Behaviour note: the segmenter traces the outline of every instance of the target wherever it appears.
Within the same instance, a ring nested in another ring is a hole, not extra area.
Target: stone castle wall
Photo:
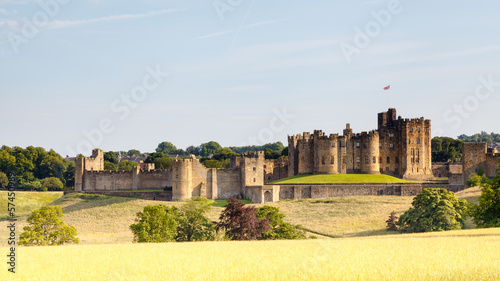
[[[496,177],[496,170],[498,169],[499,165],[500,154],[495,151],[488,151],[486,143],[472,143],[464,142],[463,145],[462,157],[463,165],[463,178],[464,182],[473,174],[478,173],[480,169],[483,169],[484,175],[488,177]]]

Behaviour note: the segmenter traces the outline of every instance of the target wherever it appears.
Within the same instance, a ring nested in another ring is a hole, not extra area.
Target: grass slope
[[[0,272],[0,280],[500,280],[500,228],[416,234],[339,239],[319,239],[279,241],[245,241],[139,244],[85,245],[50,247],[26,247],[17,250],[19,265],[17,274],[11,274],[5,269]],[[7,253],[7,248],[1,248],[2,253]]]
[[[63,192],[33,192],[15,191],[15,199],[13,203],[15,204],[15,210],[16,216],[22,216],[31,214],[32,211],[38,209],[43,206],[46,205],[63,196]],[[12,202],[8,200],[8,191],[0,191],[0,219],[8,217],[8,202]]]
[[[319,175],[300,175],[294,176],[271,182],[269,184],[283,184],[306,183],[365,183],[400,183],[417,182],[405,180],[387,175],[353,174],[321,174]]]
[[[287,215],[285,220],[293,224],[299,224],[313,233],[331,237],[355,237],[377,235],[396,234],[385,230],[385,221],[392,210],[400,215],[411,206],[412,197],[392,196],[355,196],[353,197],[339,197],[320,199],[283,200],[283,201],[265,204],[278,207]],[[152,201],[133,198],[108,196],[89,194],[71,194],[55,200],[49,205],[58,205],[62,207],[64,215],[63,220],[68,224],[76,227],[81,244],[97,244],[132,243],[133,236],[129,228],[136,217],[136,213],[142,211],[145,205],[164,204],[171,206],[181,206],[183,202],[170,202]],[[471,188],[457,193],[458,197],[474,202],[480,194],[480,188]],[[211,220],[218,220],[222,207],[213,207],[208,215]],[[7,221],[1,221],[0,226],[0,237],[8,237]],[[27,215],[17,222],[18,235],[22,232],[22,228],[26,223]],[[7,239],[0,239],[0,246],[7,246]],[[256,207],[263,206],[258,204],[251,204]],[[473,226],[470,222],[467,227],[472,228]],[[17,202],[22,203],[20,198]]]

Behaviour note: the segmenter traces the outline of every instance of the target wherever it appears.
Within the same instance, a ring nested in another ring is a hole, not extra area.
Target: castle
[[[447,164],[432,165],[431,160],[431,120],[396,118],[396,109],[391,108],[386,112],[378,113],[378,130],[353,134],[348,123],[343,135],[333,134],[326,136],[321,130],[288,137],[288,159],[267,160],[264,156],[264,152],[251,152],[232,158],[228,169],[207,168],[193,155],[184,159],[174,158],[172,169],[156,170],[153,163],[144,163],[130,171],[104,171],[104,151],[95,148],[91,157],[75,159],[75,191],[119,194],[128,195],[133,191],[133,195],[154,200],[185,200],[195,196],[212,199],[245,198],[255,203],[273,202],[285,199],[316,198],[363,195],[391,195],[414,196],[424,188],[445,188],[452,191],[462,190],[466,179],[473,173],[482,168],[486,176],[493,177],[498,166],[497,162],[500,157],[499,150],[488,149],[485,143],[464,143],[463,152],[463,161],[455,165]],[[386,174],[406,179],[425,181],[434,178],[433,174],[439,177],[449,177],[448,183],[388,183],[290,184],[265,184],[265,182],[302,174],[346,174],[349,173]]]
[[[328,136],[320,130],[316,130],[312,135],[306,132],[302,135],[288,136],[289,160],[289,176],[305,174],[347,174],[354,173],[377,174],[386,174],[410,180],[426,180],[433,179],[431,164],[431,122],[422,117],[418,119],[404,119],[400,116],[396,119],[396,109],[391,108],[386,112],[378,113],[378,129],[373,131],[354,134],[348,123],[342,135],[332,134]]]
[[[164,190],[171,191],[171,200],[186,200],[194,196],[198,196],[211,199],[228,198],[235,197],[239,198],[248,197],[247,191],[257,190],[264,196],[264,163],[272,163],[272,160],[265,160],[264,152],[257,152],[249,153],[233,158],[229,169],[207,168],[193,156],[188,159],[174,159],[172,169],[162,170],[154,170],[154,164],[147,164],[141,169],[139,165],[130,171],[114,171],[104,170],[104,151],[95,148],[91,157],[85,158],[77,158],[75,165],[75,191],[82,192],[127,190],[128,191],[155,190]]]

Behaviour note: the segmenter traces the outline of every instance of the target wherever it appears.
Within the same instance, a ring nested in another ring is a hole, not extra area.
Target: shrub
[[[281,239],[305,239],[305,232],[299,228],[283,221],[285,214],[279,212],[279,208],[270,206],[263,206],[257,210],[257,217],[261,222],[264,218],[268,220],[270,229],[262,233],[260,239],[268,239],[272,240]]]
[[[486,182],[486,177],[483,175],[473,174],[467,179],[466,184],[467,187],[482,186],[480,185]]]
[[[20,236],[19,244],[29,246],[61,245],[67,243],[79,243],[79,239],[76,237],[77,232],[75,227],[66,225],[61,218],[63,217],[61,206],[45,206],[40,209],[33,211],[31,215],[28,217],[27,222],[30,224],[22,229],[25,231]]]
[[[396,224],[401,232],[422,232],[448,230],[462,229],[464,226],[464,221],[468,211],[468,204],[465,200],[457,198],[453,192],[440,188],[426,188],[418,195],[413,200],[412,207],[401,216]]]
[[[134,242],[168,242],[175,241],[177,234],[177,224],[176,220],[179,215],[178,210],[175,206],[171,208],[165,205],[159,204],[153,206],[149,205],[144,208],[143,212],[138,212],[135,224],[129,225],[134,235]]]
[[[397,230],[397,226],[396,224],[398,220],[398,217],[394,211],[392,212],[391,212],[389,217],[388,220],[386,220],[387,225],[386,226],[387,230],[391,231],[395,231]]]
[[[496,227],[500,227],[500,167],[497,171],[497,176],[491,182],[483,184],[482,190],[481,194],[479,198],[479,204],[472,207],[471,213],[474,222],[478,228]]]
[[[227,200],[228,204],[220,216],[220,220],[217,226],[225,231],[228,238],[232,240],[254,240],[260,237],[264,231],[269,230],[269,220],[265,218],[259,222],[256,215],[257,213],[255,207],[252,206],[248,207],[244,207],[244,203],[234,198],[232,198]]]
[[[59,178],[55,177],[48,177],[43,180],[42,188],[43,188],[50,191],[59,191],[63,190],[64,187],[63,184]]]
[[[206,241],[208,240],[213,241],[216,237],[215,225],[203,215],[211,209],[211,206],[215,201],[198,197],[194,197],[183,205],[180,209],[180,214],[177,220],[178,225],[177,232],[176,241],[182,242],[185,241]]]

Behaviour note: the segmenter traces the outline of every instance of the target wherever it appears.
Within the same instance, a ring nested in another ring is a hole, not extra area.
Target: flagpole
[[[391,108],[391,90],[389,87],[389,108]]]

